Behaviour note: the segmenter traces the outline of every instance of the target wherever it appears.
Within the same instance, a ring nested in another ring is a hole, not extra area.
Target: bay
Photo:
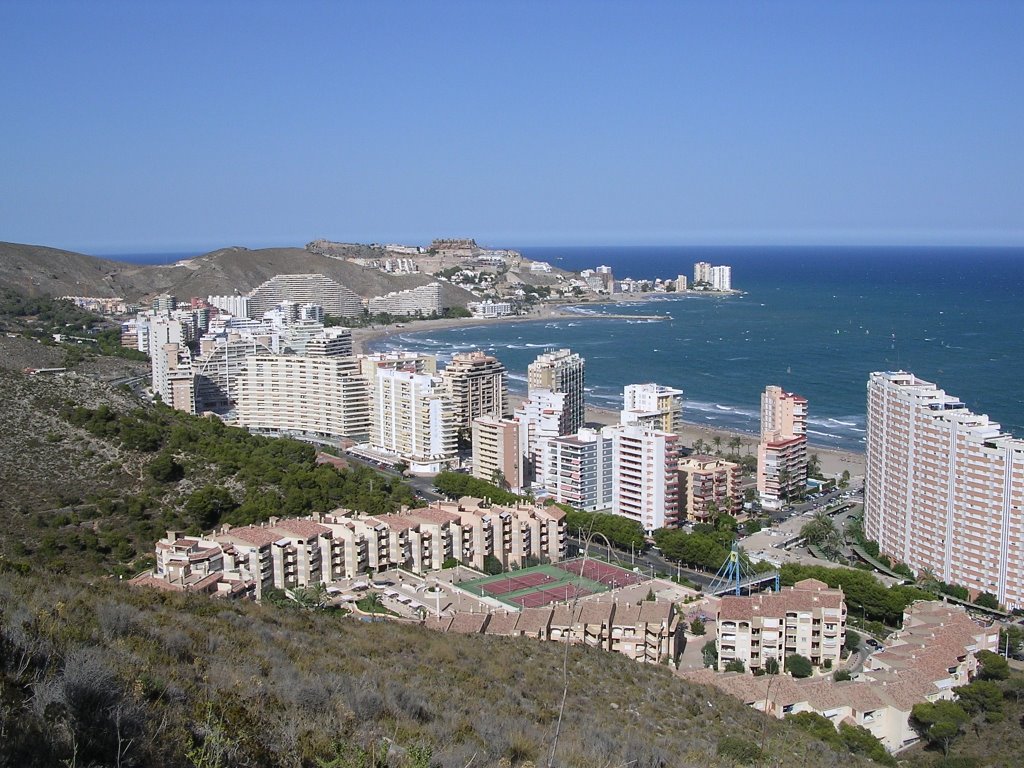
[[[854,450],[863,449],[866,382],[870,371],[906,369],[960,397],[975,412],[988,414],[1017,436],[1024,435],[1024,253],[1021,248],[655,247],[520,248],[526,256],[574,271],[606,263],[617,277],[649,278],[691,275],[695,260],[732,265],[733,287],[745,293],[727,297],[660,295],[654,298],[573,308],[582,315],[550,321],[468,326],[426,333],[406,332],[373,344],[371,348],[431,351],[445,361],[455,352],[482,348],[498,356],[510,370],[512,388],[524,392],[526,366],[546,347],[568,347],[586,357],[587,402],[598,407],[620,408],[623,385],[651,381],[685,390],[685,420],[706,426],[757,432],[760,393],[767,384],[776,384],[809,398],[809,440],[816,445]],[[583,314],[632,314],[636,319],[596,319]],[[640,315],[669,315],[663,321],[644,321]]]

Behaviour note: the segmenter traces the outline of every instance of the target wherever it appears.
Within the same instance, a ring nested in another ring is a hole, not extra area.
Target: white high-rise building
[[[520,452],[523,457],[523,472],[526,482],[532,482],[537,476],[537,472],[541,464],[541,448],[543,440],[561,435],[566,397],[565,393],[554,393],[547,389],[534,389],[515,411],[514,417],[519,423]]]
[[[713,266],[710,271],[710,282],[712,290],[726,292],[732,290],[731,281],[731,266]]]
[[[624,406],[620,416],[620,423],[641,425],[667,432],[677,432],[682,425],[683,391],[653,383],[627,385],[624,389]]]
[[[697,262],[694,266],[694,283],[698,284],[702,283],[707,284],[711,284],[711,273],[712,265],[707,262]]]
[[[537,390],[547,390],[565,395],[560,435],[575,434],[585,424],[585,408],[584,395],[585,373],[585,361],[580,355],[568,349],[560,349],[540,354],[528,368],[528,390],[531,394]]]
[[[679,499],[678,468],[679,448],[677,435],[638,426],[619,426],[614,429],[613,444],[613,495],[612,512],[640,523],[648,534],[662,527],[675,527],[679,519]]]
[[[355,317],[361,315],[364,309],[361,298],[352,290],[321,274],[280,274],[266,281],[253,291],[250,295],[249,309],[252,316],[262,317],[263,313],[286,300],[299,303],[314,303],[322,306],[327,314],[337,317]]]
[[[184,337],[181,322],[166,315],[140,315],[140,319],[145,319],[147,350],[151,364],[151,386],[154,394],[159,394],[164,402],[169,402],[170,396],[168,373],[172,366],[172,360],[177,363],[177,347],[183,344]]]
[[[605,427],[600,430],[584,428],[574,435],[543,439],[540,446],[541,464],[538,473],[538,479],[558,503],[565,503],[585,511],[605,510],[611,508],[613,497],[613,485],[614,427]]]
[[[208,296],[207,301],[210,305],[219,309],[233,316],[244,318],[250,317],[249,296],[243,295],[224,295],[220,296]]]
[[[350,356],[351,344],[343,337],[336,339],[324,338],[308,346],[306,355],[254,355],[246,358],[246,370],[239,383],[238,422],[253,431],[277,434],[297,434],[324,439],[347,437],[357,440],[366,440],[369,432],[369,389],[366,381],[360,374],[358,361]]]
[[[457,439],[458,425],[454,410],[442,380],[434,376],[379,366],[376,371],[372,396],[370,442],[371,447],[398,456],[409,464],[413,472],[436,473],[452,466],[457,458]]]
[[[959,399],[908,372],[872,372],[868,384],[867,435],[864,530],[868,537],[878,542],[881,552],[919,572],[927,570],[943,581],[967,587],[972,593],[991,592],[1009,609],[1024,608],[1024,441],[1010,436],[986,416],[972,413]]]

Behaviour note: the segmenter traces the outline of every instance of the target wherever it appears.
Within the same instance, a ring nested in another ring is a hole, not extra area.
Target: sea
[[[564,319],[504,324],[470,324],[447,330],[416,332],[412,323],[406,331],[371,345],[376,350],[405,349],[432,352],[444,361],[456,352],[480,349],[495,354],[510,370],[510,389],[525,393],[527,365],[545,349],[568,347],[586,359],[586,397],[592,406],[620,409],[625,384],[652,382],[684,390],[684,420],[704,426],[757,433],[761,391],[771,383],[808,398],[810,444],[830,448],[864,450],[866,384],[871,371],[906,370],[934,383],[1019,437],[1024,437],[1024,248],[908,247],[518,247],[526,257],[572,271],[609,265],[617,279],[691,278],[695,261],[731,265],[734,296],[672,295],[573,307]],[[170,263],[186,255],[143,255],[113,257],[139,263]]]

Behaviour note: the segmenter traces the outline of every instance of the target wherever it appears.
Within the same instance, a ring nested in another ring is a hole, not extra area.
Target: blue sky
[[[101,253],[304,243],[313,238],[422,243],[441,236],[471,236],[492,245],[848,243],[1024,244],[1024,2],[379,2],[4,2],[0,2],[0,95],[0,238]]]

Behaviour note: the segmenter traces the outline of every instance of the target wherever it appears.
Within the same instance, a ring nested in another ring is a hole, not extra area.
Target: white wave
[[[830,418],[827,421],[831,423],[836,424],[843,426],[850,427],[854,427],[858,424],[855,422],[845,422],[838,419]]]

